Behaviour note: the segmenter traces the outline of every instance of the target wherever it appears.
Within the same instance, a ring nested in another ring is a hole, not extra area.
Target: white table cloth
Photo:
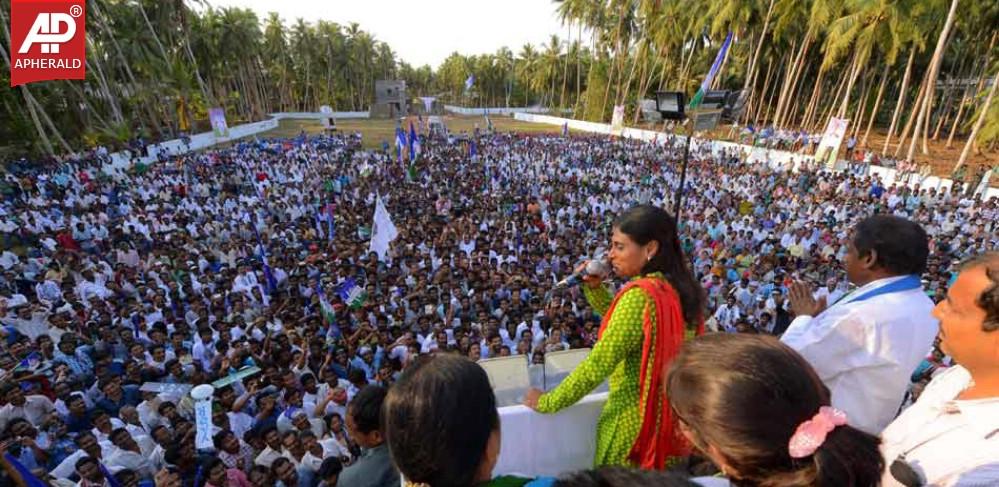
[[[586,396],[576,404],[555,414],[542,414],[520,405],[499,408],[502,438],[500,455],[493,475],[515,474],[528,477],[553,476],[572,471],[591,468],[596,448],[596,426],[598,418],[608,397],[608,393],[599,393]]]

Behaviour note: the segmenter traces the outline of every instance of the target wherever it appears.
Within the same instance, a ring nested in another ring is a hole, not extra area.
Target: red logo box
[[[11,86],[40,81],[63,79],[85,79],[85,57],[86,39],[85,34],[86,0],[11,0],[11,45],[10,49],[11,65]]]

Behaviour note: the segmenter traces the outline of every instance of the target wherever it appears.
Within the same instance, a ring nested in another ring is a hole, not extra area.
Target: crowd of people
[[[359,133],[247,141],[124,171],[105,171],[102,157],[43,167],[23,165],[5,175],[0,216],[3,243],[0,299],[3,387],[0,397],[0,444],[8,477],[65,486],[234,486],[399,485],[399,472],[425,472],[419,463],[393,466],[386,437],[413,435],[379,414],[408,369],[428,355],[454,354],[476,359],[515,355],[539,364],[547,352],[594,346],[600,321],[579,288],[554,287],[582,259],[605,248],[614,216],[637,203],[672,209],[683,145],[673,141],[651,143],[601,137],[475,133],[463,138],[424,135],[416,161],[401,162],[393,151],[364,150]],[[851,289],[842,266],[855,224],[873,214],[897,215],[920,223],[930,238],[929,265],[921,277],[928,296],[940,303],[962,260],[996,250],[999,203],[973,198],[961,190],[896,186],[864,174],[827,172],[817,165],[749,164],[741,154],[700,145],[690,156],[679,229],[682,248],[705,292],[708,329],[723,334],[783,335],[797,312],[789,299],[796,281],[812,282],[817,300],[834,303]],[[197,449],[193,401],[182,386],[219,382],[213,398],[211,449]],[[912,399],[950,363],[944,352],[927,350],[927,363],[913,375]],[[385,227],[372,216],[382,203],[398,233],[385,253],[369,244]],[[454,478],[488,481],[491,470],[475,461]],[[429,429],[408,449],[418,458]],[[409,386],[399,395],[441,392]],[[491,452],[492,440],[473,446]]]

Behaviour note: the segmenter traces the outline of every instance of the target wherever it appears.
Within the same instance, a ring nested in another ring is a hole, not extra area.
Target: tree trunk
[[[823,113],[825,114],[819,117],[814,123],[809,130],[811,131],[815,131],[826,125],[827,121],[832,117],[836,109],[836,100],[839,100],[843,93],[843,90],[849,79],[843,76],[838,84],[836,91],[829,105]],[[820,112],[816,109],[816,113]]]
[[[559,109],[564,108],[569,62],[569,51],[572,47],[571,40],[571,22],[568,27],[567,46],[565,58],[565,62],[563,66],[563,71],[561,92],[559,100]]]
[[[852,90],[855,82],[861,70],[859,51],[855,51],[854,54],[844,95],[836,116],[843,119],[846,115]],[[837,92],[837,100],[839,95]]]
[[[46,133],[31,101],[31,96],[29,91],[27,85],[23,84],[18,86],[29,112],[30,117],[38,135],[42,150],[48,155],[54,157],[55,153],[53,146]],[[6,14],[1,6],[0,8],[0,22],[3,26],[3,31],[7,45],[11,45]],[[9,56],[5,47],[0,44],[0,52],[5,63],[9,68],[11,64]]]
[[[779,126],[783,127],[792,124],[793,116],[795,112],[793,108],[798,106],[798,100],[796,99],[800,85],[799,81],[803,78],[803,74],[805,70],[804,60],[812,42],[811,34],[806,34],[802,47],[798,54],[787,92],[778,114],[778,120]]]
[[[953,141],[965,107],[970,103],[971,92],[966,88],[956,115],[952,124],[946,146],[947,150],[953,148]],[[983,68],[975,88],[974,93],[980,92],[983,88],[988,68],[988,63]]]
[[[755,81],[757,69],[756,68],[759,58],[760,53],[769,28],[769,24],[773,11],[775,0],[770,0],[767,12],[761,33],[751,61],[747,68],[746,77],[744,81],[744,90],[751,86]]]
[[[984,124],[992,102],[996,93],[997,87],[999,84],[999,72],[993,79],[992,85],[986,98],[983,105],[982,110],[972,129],[972,131],[967,140],[958,161],[954,167],[954,171],[961,167],[965,162],[970,152],[979,131]]]
[[[860,98],[858,100],[854,118],[852,137],[856,138],[859,134],[860,129],[863,125],[864,118],[866,114],[866,110],[871,82],[871,77],[865,73],[862,85]]]
[[[893,156],[895,158],[899,157],[902,148],[916,119],[915,109],[915,105],[919,105],[919,102],[922,98],[926,88],[929,72],[927,72],[924,76],[916,96],[912,113],[911,113],[905,126],[899,136],[899,141]]]
[[[874,106],[871,113],[866,130],[860,144],[860,147],[865,148],[867,147],[867,141],[872,128],[877,116],[880,106],[886,83],[891,66],[887,62],[881,79],[876,97]]]
[[[812,113],[815,109],[823,80],[823,77],[825,73],[820,67],[813,85],[813,91],[805,110],[800,126],[804,128],[808,127],[810,124]]]
[[[906,96],[906,91],[909,83],[916,51],[916,46],[913,46],[910,51],[910,55],[907,63],[897,101],[887,135],[886,136],[881,155],[883,156],[887,153],[890,141],[892,137],[901,113],[904,107]]]
[[[930,66],[930,72],[927,81],[927,86],[922,103],[917,103],[917,118],[913,135],[906,158],[907,161],[912,161],[915,152],[916,144],[922,125],[927,117],[935,92],[935,86],[936,82],[950,30],[954,22],[958,0],[952,0],[949,12],[939,38]],[[923,149],[924,155],[929,153],[924,140]]]
[[[754,117],[754,125],[759,126],[759,119],[763,108],[766,104],[766,97],[770,84],[773,72],[774,63],[772,61],[768,63],[767,73],[763,87],[758,100],[756,113]]]

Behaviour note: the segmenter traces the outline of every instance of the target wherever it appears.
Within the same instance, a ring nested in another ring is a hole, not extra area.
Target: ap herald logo
[[[62,79],[85,79],[85,0],[11,0],[11,86],[40,81]]]

